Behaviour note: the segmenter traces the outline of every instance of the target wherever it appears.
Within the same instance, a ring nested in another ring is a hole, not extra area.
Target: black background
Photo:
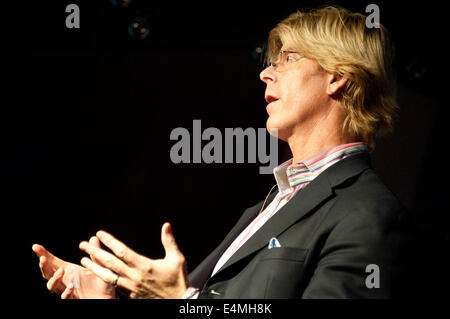
[[[83,255],[77,245],[100,229],[107,230],[138,252],[152,258],[161,258],[164,254],[160,240],[162,222],[171,221],[178,244],[186,256],[190,271],[220,242],[246,208],[263,199],[275,181],[272,175],[259,175],[257,164],[172,164],[169,155],[171,145],[169,134],[175,127],[184,127],[192,132],[192,120],[201,119],[203,128],[265,127],[266,116],[263,83],[259,80],[260,64],[253,50],[264,42],[270,29],[294,10],[322,4],[339,4],[351,10],[363,13],[370,2],[331,1],[235,2],[194,3],[190,2],[134,1],[125,9],[104,1],[13,2],[1,6],[1,88],[0,121],[2,200],[2,295],[15,298],[56,299],[47,291],[38,267],[38,260],[31,249],[32,243],[40,243],[61,258],[78,263]],[[436,13],[445,9],[430,2],[421,4],[379,1],[381,21],[392,33],[397,49],[398,98],[402,109],[394,134],[380,140],[373,154],[373,164],[381,177],[412,213],[416,228],[417,273],[412,277],[419,298],[448,297],[448,168],[446,151],[448,135],[448,109],[444,101],[443,71],[439,68],[443,29],[439,29]],[[152,32],[143,40],[132,39],[127,31],[131,19],[146,15]],[[79,4],[81,13],[81,29],[65,28],[65,6],[70,3]],[[280,162],[290,157],[286,145],[280,142]]]

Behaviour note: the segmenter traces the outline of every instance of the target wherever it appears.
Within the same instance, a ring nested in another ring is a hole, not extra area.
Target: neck
[[[325,122],[315,124],[310,130],[305,130],[300,128],[293,134],[287,140],[293,156],[293,163],[297,163],[334,147],[344,144],[361,141],[358,139],[352,138],[343,133],[342,126],[343,121],[323,121]]]
[[[345,139],[322,140],[310,137],[305,139],[290,139],[288,142],[290,148],[293,156],[293,164],[307,159],[313,156],[340,145],[350,143],[357,142],[357,140]]]

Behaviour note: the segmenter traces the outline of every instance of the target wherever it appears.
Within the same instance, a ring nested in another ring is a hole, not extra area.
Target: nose
[[[268,84],[269,80],[270,81],[274,82],[276,80],[276,76],[274,67],[270,66],[266,68],[260,73],[260,78],[264,83]]]

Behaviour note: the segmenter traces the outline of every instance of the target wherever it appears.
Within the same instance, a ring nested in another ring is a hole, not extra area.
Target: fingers
[[[74,286],[71,282],[66,288],[61,295],[61,299],[72,299],[73,296],[72,295],[74,290]]]
[[[55,257],[43,246],[38,244],[34,244],[32,247],[32,249],[36,254],[39,257],[44,256],[50,259]]]
[[[39,257],[44,254],[44,252],[45,248],[42,246],[38,244],[33,244],[32,247],[32,249],[37,255]]]
[[[89,241],[90,244],[98,248],[101,248],[101,245],[99,240],[96,236],[92,236]]]
[[[94,246],[86,242],[81,242],[79,246],[80,248],[91,256],[96,260],[99,267],[103,269],[107,268],[123,276],[129,277],[132,275],[131,270],[122,260],[100,248]],[[100,269],[97,266],[96,269]],[[86,259],[93,262],[87,258]]]
[[[47,288],[48,290],[58,294],[62,292],[64,290],[63,288],[64,286],[61,280],[62,280],[64,272],[65,271],[61,268],[60,267],[48,281],[47,284]]]
[[[65,266],[65,262],[52,254],[41,245],[37,244],[32,245],[32,249],[40,259],[40,263],[42,261],[40,257],[45,257],[45,267],[41,268],[41,272],[43,272],[43,275],[46,279],[53,275],[53,274],[58,268],[62,268]]]
[[[56,270],[49,264],[47,257],[43,256],[42,255],[39,259],[39,267],[43,278],[47,279],[47,280],[53,276]]]
[[[161,241],[165,250],[166,254],[166,256],[177,256],[182,255],[177,245],[174,237],[172,231],[171,224],[169,223],[164,223],[162,227],[161,234]]]
[[[116,256],[130,265],[138,265],[143,262],[143,257],[132,250],[120,241],[118,240],[110,234],[104,231],[98,231],[96,235],[99,240],[113,252]]]
[[[41,273],[43,277],[43,278],[47,279],[49,278],[46,278],[46,271],[45,273],[44,268],[46,264],[46,258],[45,256],[41,256],[39,259],[39,266]]]
[[[81,261],[81,264],[95,274],[100,278],[107,283],[112,284],[117,276],[114,272],[95,263],[85,256]],[[122,287],[131,291],[134,287],[133,283],[126,277],[120,276],[116,283],[117,286]]]
[[[90,244],[95,247],[100,248],[101,248],[101,246],[100,242],[98,238],[94,236],[92,236],[89,241],[89,245]],[[96,263],[101,264],[99,260],[98,260],[92,255],[90,255],[91,260]]]

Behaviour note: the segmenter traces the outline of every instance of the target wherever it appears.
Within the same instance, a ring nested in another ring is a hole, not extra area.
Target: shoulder
[[[407,211],[395,195],[383,182],[372,168],[368,168],[359,175],[354,178],[334,187],[335,201],[333,206],[333,210],[341,212],[341,218],[356,218],[364,220],[368,220],[382,224],[391,223],[407,218]]]
[[[329,219],[327,245],[332,251],[338,247],[357,247],[369,261],[378,260],[377,264],[390,263],[397,259],[401,251],[410,246],[411,236],[411,218],[409,213],[389,188],[384,184],[370,167],[352,181],[347,181],[347,185],[341,185],[335,189],[335,196],[333,205],[327,216],[335,216]]]

